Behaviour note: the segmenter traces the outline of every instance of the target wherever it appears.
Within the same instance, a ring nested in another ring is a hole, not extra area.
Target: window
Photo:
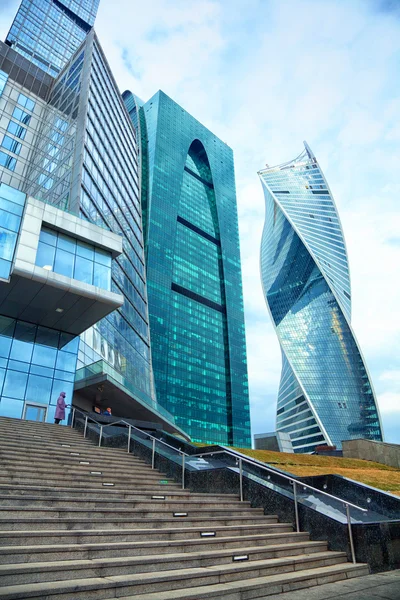
[[[0,70],[0,96],[1,96],[3,92],[6,85],[8,79],[8,75],[3,71]]]
[[[19,154],[21,149],[22,145],[21,143],[6,135],[4,135],[2,143],[2,147],[3,147],[12,152],[15,154]]]
[[[13,135],[23,140],[25,138],[26,132],[27,130],[19,124],[14,121],[10,121],[8,125],[7,131]]]
[[[77,240],[67,235],[55,231],[48,228],[43,228],[40,235],[39,243],[36,258],[36,265],[59,274],[93,285],[100,287],[107,290],[111,290],[111,255],[110,253],[85,242]]]
[[[16,170],[15,169],[16,163],[17,162],[15,158],[4,152],[0,151],[0,166],[2,166],[12,171]]]
[[[19,104],[24,107],[29,111],[33,111],[35,106],[35,102],[24,95],[25,94],[20,93],[18,99],[18,104]]]
[[[19,108],[15,106],[12,117],[19,121],[23,122],[25,125],[29,125],[30,119],[31,119],[31,115],[30,115]]]

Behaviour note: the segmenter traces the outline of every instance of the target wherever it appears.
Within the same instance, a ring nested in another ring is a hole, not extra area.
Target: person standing
[[[55,424],[60,424],[61,420],[65,419],[65,409],[68,405],[65,402],[66,393],[65,392],[61,392],[57,400],[57,402],[55,414]]]

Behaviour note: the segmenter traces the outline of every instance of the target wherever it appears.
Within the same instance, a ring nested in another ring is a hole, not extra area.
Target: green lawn
[[[302,476],[308,476],[328,474],[337,474],[395,494],[400,496],[400,470],[395,468],[378,463],[363,460],[302,454],[282,453],[270,451],[237,448],[238,451],[265,463],[276,466],[295,475]]]

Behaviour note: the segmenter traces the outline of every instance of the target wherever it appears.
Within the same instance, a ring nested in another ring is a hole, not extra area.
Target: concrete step
[[[160,599],[160,592],[180,590],[187,594],[189,588],[201,587],[198,592],[204,587],[224,583],[226,592],[232,593],[229,584],[235,582],[241,586],[236,588],[242,590],[247,587],[255,589],[263,578],[264,590],[270,592],[273,579],[280,576],[281,586],[297,580],[289,577],[290,573],[304,576],[296,581],[303,582],[298,587],[307,587],[307,580],[311,586],[318,578],[322,581],[348,577],[352,571],[353,576],[366,574],[365,566],[353,565],[337,562],[341,557],[332,557],[330,553],[319,555],[301,555],[285,559],[281,558],[248,562],[244,563],[212,566],[205,568],[176,569],[168,571],[133,574],[106,575],[107,567],[101,568],[103,577],[96,577],[61,581],[4,586],[0,591],[0,600],[12,600],[38,598],[49,600],[74,600],[79,599],[90,600],[131,596],[137,600],[138,594],[152,594],[154,599]],[[232,599],[232,595],[224,597]],[[188,597],[181,594],[181,598]]]
[[[113,478],[104,478],[97,476],[96,478],[80,477],[68,477],[53,479],[48,477],[44,478],[31,476],[15,478],[11,477],[0,477],[0,490],[4,485],[13,486],[16,491],[19,485],[23,487],[39,485],[41,482],[45,486],[51,486],[55,489],[60,488],[65,489],[64,486],[69,485],[75,487],[81,486],[85,490],[95,489],[100,490],[111,487],[115,489],[120,489],[124,492],[134,492],[139,490],[154,490],[154,493],[162,493],[162,490],[174,490],[181,489],[181,484],[176,483],[170,479],[162,479],[161,474],[159,482],[155,481],[144,481],[140,487],[138,481],[131,482],[117,481]]]
[[[72,451],[88,450],[97,448],[98,446],[88,440],[81,438],[62,440],[54,440],[50,438],[46,439],[42,437],[25,439],[23,436],[20,440],[17,436],[14,437],[1,435],[3,449],[22,448],[29,450],[42,449],[47,449],[50,451],[63,448],[68,448]],[[106,448],[102,447],[100,450],[113,453],[121,449],[111,448]],[[126,448],[117,453],[122,453],[127,454],[127,450]]]
[[[115,465],[121,467],[131,468],[136,466],[150,468],[146,462],[130,454],[125,453],[119,456],[115,456],[111,453],[101,454],[94,451],[75,451],[68,448],[63,448],[59,451],[51,451],[51,453],[45,450],[41,451],[28,452],[24,449],[14,452],[3,451],[0,447],[0,461],[14,461],[19,464],[22,462],[41,461],[44,465],[61,461],[84,461],[95,462],[102,466],[108,466]]]
[[[6,425],[0,422],[0,434],[1,436],[9,434],[17,434],[22,437],[32,434],[45,437],[62,436],[68,436],[71,438],[75,438],[79,436],[83,437],[82,433],[76,429],[72,429],[67,426],[57,426],[54,424],[48,423],[45,427],[40,423],[26,422],[23,427],[16,425]]]
[[[46,423],[46,427],[43,427],[42,423],[36,423],[33,421],[24,421],[24,426],[12,424],[5,424],[0,420],[0,434],[11,432],[12,433],[17,433],[20,435],[24,435],[28,433],[34,433],[40,435],[58,435],[62,434],[71,436],[82,435],[77,429],[71,429],[71,427],[65,426],[58,427],[53,423]]]
[[[307,568],[311,562],[312,567],[316,568],[323,566],[342,563],[347,560],[346,554],[342,552],[331,552],[318,550],[306,554],[282,555],[276,558],[270,550],[258,547],[244,547],[240,552],[230,549],[196,552],[162,554],[149,556],[129,557],[68,561],[56,561],[14,565],[0,565],[0,587],[13,585],[39,583],[46,577],[46,581],[61,581],[97,577],[111,577],[124,575],[128,576],[148,574],[159,576],[166,572],[194,570],[221,567],[227,580],[235,580],[238,571],[246,577],[251,577],[259,574],[263,575]],[[246,561],[238,568],[237,564],[232,564],[235,558],[247,555]],[[207,580],[207,573],[203,573],[203,579]]]
[[[134,501],[151,499],[154,494],[154,488],[142,489],[140,491],[134,490],[126,492],[105,487],[101,489],[101,496],[99,496],[99,488],[90,489],[75,487],[60,487],[56,489],[50,486],[46,487],[38,485],[36,486],[17,486],[6,484],[0,484],[0,497],[5,498],[9,497],[22,499],[31,495],[37,498],[46,498],[49,496],[55,499],[61,499],[65,498],[97,500],[116,501],[120,501],[130,500]],[[219,502],[223,503],[238,499],[237,494],[217,494],[195,493],[180,489],[166,491],[165,487],[158,486],[157,490],[162,489],[163,494],[159,492],[155,495],[164,496],[166,500],[190,499],[195,501],[214,502]]]
[[[113,456],[108,453],[104,455],[100,455],[95,451],[75,452],[71,452],[64,450],[57,452],[52,452],[50,456],[48,452],[27,452],[24,450],[8,452],[0,449],[0,455],[1,461],[26,462],[36,461],[44,464],[53,463],[60,461],[77,461],[81,460],[94,461],[100,465],[106,465],[115,464],[121,466],[130,466],[135,465],[150,468],[147,463],[132,454],[127,454],[120,456]]]
[[[65,425],[57,425],[53,423],[45,423],[26,420],[22,420],[22,423],[7,423],[3,421],[0,421],[0,432],[15,431],[22,433],[32,431],[40,433],[45,433],[49,435],[56,434],[62,432],[71,432],[71,435],[80,434],[78,430]]]
[[[175,589],[171,591],[130,595],[124,595],[125,600],[257,600],[263,600],[268,597],[276,598],[282,593],[311,588],[315,586],[369,575],[368,565],[339,564],[335,565],[262,577],[260,577],[227,583],[219,583],[211,585],[207,585],[186,589]],[[111,596],[103,596],[107,600],[111,599]],[[61,600],[68,600],[67,595]]]
[[[166,554],[180,552],[198,552],[204,550],[211,551],[225,549],[229,549],[242,552],[244,547],[261,547],[273,553],[273,557],[307,553],[327,550],[327,543],[322,541],[309,541],[307,533],[286,532],[281,534],[260,534],[236,536],[225,536],[210,538],[166,540],[150,540],[131,542],[116,542],[85,544],[60,544],[17,546],[6,546],[0,547],[0,564],[12,564],[53,561],[72,560],[90,560],[96,558],[108,558],[136,556],[144,556],[156,554]]]
[[[270,515],[264,522],[253,525],[247,523],[228,526],[214,524],[210,527],[198,522],[195,527],[165,527],[161,529],[154,528],[114,529],[87,529],[65,530],[53,529],[12,531],[8,530],[0,531],[0,546],[40,545],[81,544],[104,544],[152,541],[150,542],[177,540],[181,542],[185,540],[200,540],[209,538],[202,538],[201,534],[213,532],[217,538],[227,536],[241,538],[247,535],[262,535],[273,541],[275,536],[279,536],[294,532],[292,525],[287,523],[277,523],[277,517]],[[306,536],[299,539],[308,539],[308,533],[295,534],[298,536]]]
[[[33,519],[46,518],[53,519],[105,519],[111,517],[130,519],[154,519],[167,517],[184,518],[217,518],[221,516],[234,518],[238,517],[263,516],[265,510],[261,508],[241,507],[239,502],[239,507],[211,507],[207,505],[203,505],[198,508],[193,508],[190,503],[182,508],[181,504],[162,503],[158,504],[150,502],[139,507],[121,508],[86,508],[40,507],[36,509],[32,507],[16,507],[4,506],[0,507],[0,523],[10,520],[28,518]]]
[[[60,425],[56,425],[52,423],[45,422],[41,422],[30,420],[24,420],[17,418],[1,416],[0,421],[1,424],[17,425],[21,428],[28,425],[36,425],[41,428],[57,427],[61,428],[66,426]]]
[[[147,487],[161,485],[167,485],[179,488],[179,484],[172,483],[172,480],[164,479],[163,475],[159,473],[155,476],[151,475],[147,476],[141,476],[124,477],[112,475],[108,476],[104,475],[90,474],[89,470],[87,474],[69,473],[64,475],[60,474],[41,474],[36,472],[32,474],[19,472],[11,474],[2,474],[0,470],[0,483],[10,484],[12,483],[16,485],[20,483],[24,485],[33,484],[42,482],[46,485],[51,485],[56,487],[62,485],[86,485],[90,486],[94,483],[99,486],[104,484],[113,483],[115,487],[118,485],[124,489]],[[169,484],[163,484],[166,480]]]
[[[127,453],[126,448],[99,448],[77,431],[51,424],[30,423],[0,418],[0,459],[2,466],[0,473],[0,600],[105,600],[120,597],[148,600],[198,600],[202,599],[249,600],[281,592],[285,589],[308,587],[322,581],[362,575],[369,570],[363,565],[348,565],[344,552],[328,552],[326,542],[310,541],[308,533],[294,533],[292,524],[278,523],[276,515],[263,515],[263,509],[250,507],[249,502],[241,503],[235,494],[191,494],[165,475],[151,468],[143,461]]]
[[[110,463],[105,467],[101,467],[97,465],[95,460],[89,461],[70,460],[67,462],[49,462],[47,465],[37,461],[28,462],[6,461],[1,461],[1,475],[19,475],[30,474],[33,470],[36,475],[41,474],[58,473],[62,476],[71,474],[74,475],[87,474],[94,470],[99,471],[104,475],[110,476],[112,474],[125,479],[134,477],[159,478],[160,471],[151,469],[147,466],[137,465],[133,463],[132,466],[121,466]]]
[[[102,498],[97,498],[89,499],[85,498],[69,497],[59,498],[51,496],[43,497],[34,496],[0,495],[0,509],[11,508],[16,511],[19,507],[26,509],[40,510],[46,508],[62,509],[75,508],[79,508],[93,511],[105,508],[108,509],[126,509],[149,510],[160,507],[167,508],[171,511],[184,510],[193,510],[207,507],[207,509],[220,508],[226,509],[250,508],[250,502],[242,502],[233,499],[225,500],[220,499],[216,500],[208,500],[204,498],[196,500],[188,496],[183,499],[171,499],[167,500],[162,496],[154,498],[150,494],[140,499],[131,500]]]
[[[146,519],[142,517],[136,518],[120,518],[108,515],[106,519],[92,518],[87,519],[75,517],[71,518],[48,518],[44,517],[38,518],[14,518],[12,521],[8,518],[0,518],[0,531],[10,531],[44,530],[50,527],[62,530],[87,529],[128,529],[140,527],[153,528],[176,527],[177,529],[181,527],[195,527],[201,525],[206,521],[209,528],[211,529],[215,526],[226,526],[243,524],[254,525],[268,521],[268,516],[239,516],[182,517],[175,517],[169,516]]]

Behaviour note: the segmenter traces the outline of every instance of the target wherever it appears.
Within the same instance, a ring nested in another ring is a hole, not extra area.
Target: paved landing
[[[311,588],[289,592],[279,595],[279,600],[400,600],[400,570],[396,570],[387,572],[323,585]]]

